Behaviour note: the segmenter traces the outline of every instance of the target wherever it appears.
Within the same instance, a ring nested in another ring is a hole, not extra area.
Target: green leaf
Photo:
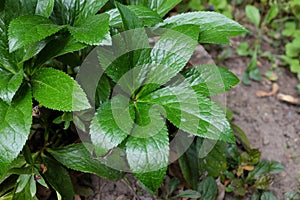
[[[47,170],[44,174],[44,176],[46,180],[62,197],[62,199],[67,200],[73,200],[75,194],[74,193],[73,185],[72,184],[71,179],[68,172],[61,164],[54,160],[48,157],[44,156],[43,157],[43,161]]]
[[[136,15],[143,24],[145,26],[152,26],[157,24],[162,21],[161,17],[154,11],[147,7],[141,6],[125,6],[128,8]],[[110,16],[110,26],[117,27],[123,26],[122,25],[122,19],[119,11],[117,10],[119,9],[112,9],[107,12]]]
[[[111,88],[109,79],[104,75],[102,75],[97,86],[96,93],[95,102],[97,106],[97,107],[101,104],[108,100],[110,96],[111,92]]]
[[[116,6],[119,12],[122,19],[123,25],[126,31],[127,30],[138,28],[142,28],[143,26],[142,22],[139,19],[135,13],[125,6],[121,4],[116,2]]]
[[[79,1],[77,0],[67,0],[69,1],[63,0],[55,0],[54,9],[53,7],[53,12],[51,15],[51,20],[57,24],[63,25],[70,24],[70,25],[74,24],[75,20],[76,17],[79,11]]]
[[[200,182],[198,191],[200,192],[201,196],[200,200],[215,200],[217,196],[218,192],[218,187],[216,182],[213,178],[209,176],[210,177],[205,178],[204,180]]]
[[[5,22],[8,24],[14,19],[20,16],[29,15],[33,15],[35,14],[37,2],[39,0],[6,0],[5,3],[5,10],[4,8],[5,14]]]
[[[294,35],[297,29],[296,27],[296,25],[297,27],[296,22],[292,21],[294,22],[285,22],[284,25],[284,30],[282,31],[282,35],[286,36],[290,36]]]
[[[19,70],[20,72],[19,67],[17,64],[16,58],[14,54],[9,53],[7,30],[7,26],[3,19],[3,12],[0,16],[0,54],[1,52],[0,67],[1,71],[5,70],[7,72],[5,73],[9,72],[12,74],[17,74],[17,73]]]
[[[171,179],[169,183],[168,189],[168,193],[171,194],[175,191],[180,183],[180,180],[177,178],[175,177]]]
[[[231,88],[239,83],[239,79],[231,72],[227,69],[212,65],[198,65],[200,66],[191,67],[183,71],[182,73],[190,84],[190,85],[196,92],[201,94],[204,96],[209,96],[217,94],[223,93],[230,90]]]
[[[46,68],[38,70],[33,76],[31,80],[33,93],[34,98],[38,101],[44,106],[52,109],[64,111],[78,111],[83,110],[91,108],[90,107],[88,100],[85,94],[77,82],[72,78],[68,75],[61,71],[50,68]]]
[[[12,200],[13,196],[13,194],[12,193],[9,193],[5,194],[5,195],[0,197],[0,200]]]
[[[194,199],[198,198],[197,199],[201,197],[201,195],[198,191],[192,190],[185,190],[181,192],[175,197],[179,197],[192,198],[196,198]]]
[[[253,50],[249,49],[249,44],[246,42],[241,42],[237,48],[236,49],[236,53],[237,51],[238,55],[243,56],[251,56],[253,54]]]
[[[22,69],[18,71],[18,72],[14,74],[5,70],[0,68],[0,99],[1,99],[6,102],[9,103],[11,102],[14,96],[21,84],[23,79],[23,73],[24,73]]]
[[[14,192],[18,193],[22,191],[30,180],[31,176],[32,175],[25,174],[23,175],[22,175],[18,178],[17,183],[18,181],[18,184],[16,188],[16,191]]]
[[[129,9],[134,12],[139,19],[143,22],[144,26],[153,26],[163,21],[160,15],[158,15],[158,13],[152,10],[147,7],[141,6],[128,6]]]
[[[191,12],[189,13],[181,14],[174,16],[168,18],[164,20],[164,22],[157,25],[158,28],[172,28],[178,26],[188,24],[198,25],[200,29],[199,42],[203,43],[230,44],[228,37],[233,36],[239,35],[247,31],[246,29],[236,22],[228,18],[221,14],[213,12]]]
[[[127,0],[127,4],[132,5],[138,5],[147,6],[147,1],[149,0]]]
[[[233,123],[231,123],[231,125],[236,134],[236,135],[239,139],[240,140],[243,147],[248,151],[252,150],[251,149],[251,145],[249,140],[246,134],[240,127]]]
[[[212,140],[210,141],[206,140],[206,141],[202,143],[202,146],[206,145],[210,146],[214,143],[214,148],[209,152],[207,156],[206,156],[200,160],[200,167],[199,167],[202,171],[202,173],[207,172],[209,176],[216,178],[218,177],[226,171],[228,167],[227,166],[226,153],[226,149],[227,147],[225,143],[220,142],[216,143],[216,141]],[[202,156],[201,153],[207,153],[205,152],[199,152],[199,155]],[[206,148],[201,147],[204,149]]]
[[[7,178],[13,174],[16,174],[14,169],[18,169],[23,167],[26,163],[26,162],[23,156],[19,156],[13,160],[9,167],[9,171],[8,169],[2,178],[0,175],[0,185],[5,181],[6,181]],[[0,190],[1,188],[0,197],[3,193],[2,192],[4,191],[1,186]],[[23,172],[22,174],[24,174]]]
[[[61,48],[57,48],[60,50],[56,52],[57,53],[52,54],[51,58],[63,55],[69,53],[73,52],[78,51],[86,47],[87,47],[87,45],[77,41],[74,37],[70,36],[69,39],[67,36],[67,40],[65,37],[64,39],[66,42],[64,46],[61,46]],[[52,46],[56,46],[56,49],[61,43],[62,45],[61,40],[56,40],[58,41],[53,41],[53,43],[48,43],[49,46],[46,46],[49,48],[45,49],[45,51],[46,53],[48,49],[54,47]],[[62,39],[61,37],[60,39]],[[48,52],[49,54],[49,51]]]
[[[300,37],[298,37],[294,39],[291,43],[287,43],[285,47],[286,51],[286,55],[290,57],[297,57],[300,53],[300,46],[299,48],[300,42]]]
[[[247,191],[244,187],[244,183],[242,179],[241,179],[235,178],[237,179],[232,180],[231,184],[228,186],[229,190],[230,188],[232,192],[233,191],[235,195],[244,196],[246,195]]]
[[[261,195],[259,191],[256,190],[252,195],[251,198],[251,200],[260,200],[260,195]]]
[[[108,1],[109,0],[84,0],[81,6],[82,10],[79,15],[78,20],[86,19],[87,18],[96,14]]]
[[[188,25],[184,25],[173,28],[173,30],[169,30],[164,33],[155,45],[152,50],[150,54],[151,58],[151,62],[143,68],[141,72],[147,74],[146,77],[141,76],[144,80],[140,81],[146,86],[137,94],[137,98],[143,96],[165,84],[169,81],[184,68],[186,64],[189,60],[193,53],[196,47],[199,30],[198,26]],[[161,75],[164,74],[164,76]]]
[[[124,89],[123,85],[119,82],[121,78],[126,82],[125,85],[132,86],[132,81],[141,83],[139,79],[133,80],[130,74],[134,74],[138,72],[139,68],[132,72],[133,67],[140,67],[143,65],[139,63],[140,59],[143,63],[143,61],[148,60],[150,52],[150,47],[148,39],[146,32],[144,28],[139,28],[135,29],[132,29],[113,36],[112,39],[112,46],[108,46],[102,47],[98,51],[98,56],[99,62],[101,66],[105,71],[108,76],[115,82],[121,84],[121,87]],[[140,87],[140,85],[137,86]]]
[[[137,123],[134,128],[130,136],[127,140],[126,144],[126,148],[127,160],[129,164],[131,170],[135,175],[145,186],[155,192],[163,180],[165,174],[168,163],[169,153],[169,142],[168,131],[164,121],[160,115],[159,111],[159,107],[147,104],[135,103],[136,112],[136,116]]]
[[[21,63],[23,63],[28,60],[35,56],[40,52],[42,51],[45,46],[46,46],[47,42],[46,40],[43,40],[32,44],[30,44],[24,47],[17,50],[16,53],[18,55],[20,55],[19,61],[19,65]]]
[[[269,174],[276,174],[281,172],[285,169],[284,168],[280,163],[273,161],[261,161],[256,167],[255,165],[255,169],[249,173],[247,178],[246,181],[254,180],[258,178],[262,175]]]
[[[264,191],[261,196],[260,199],[261,200],[277,200],[277,199],[273,193],[269,191]]]
[[[245,9],[246,15],[254,25],[258,28],[260,23],[260,14],[259,10],[255,7],[251,5],[247,5]]]
[[[109,15],[104,13],[99,15],[91,16],[74,24],[74,26],[68,26],[68,29],[73,37],[80,42],[90,45],[100,45],[103,40],[109,40],[110,37],[109,32]]]
[[[85,145],[81,143],[79,144],[75,144],[60,148],[56,149],[47,149],[48,152],[57,160],[68,168],[82,172],[88,173],[92,173],[104,178],[115,181],[119,180],[123,177],[123,173],[108,167],[103,164],[100,160],[92,158],[90,153]]]
[[[168,133],[167,129],[165,125],[165,121],[161,117],[158,109],[156,106],[152,107],[152,105],[142,104],[139,103],[135,105],[136,107],[136,113],[138,122],[133,129],[131,136],[127,140],[126,147],[127,159],[131,169],[135,173],[143,173],[156,170],[162,168],[166,167],[168,165],[169,149],[169,144]]]
[[[252,80],[259,81],[263,78],[261,78],[260,70],[257,68],[253,70],[252,69],[249,73],[249,76]]]
[[[35,14],[40,15],[44,17],[49,18],[49,17],[51,14],[53,10],[54,6],[55,0],[38,0],[36,8]]]
[[[250,63],[249,63],[245,73],[243,76],[243,82],[245,85],[249,85],[251,84],[250,79],[258,81],[262,80],[261,79],[260,71],[257,67],[257,62],[258,64],[257,57],[257,50],[255,50],[252,56]]]
[[[18,178],[18,183],[14,192],[14,194],[12,200],[22,200],[26,199],[31,200],[37,200],[37,198],[35,195],[34,188],[36,189],[35,181],[33,175],[29,175],[25,174],[27,175],[20,175],[19,180]]]
[[[278,5],[274,4],[275,5],[272,5],[268,12],[267,13],[267,14],[264,19],[264,22],[262,23],[266,24],[270,23],[278,14],[279,10]]]
[[[227,120],[223,110],[215,103],[209,99],[203,96],[195,94],[192,88],[185,82],[181,84],[176,86],[171,86],[160,89],[144,97],[139,101],[147,102],[160,105],[164,107],[166,111],[166,116],[170,121],[173,124],[182,130],[194,135],[206,138],[228,142],[234,142],[235,140],[229,123]]]
[[[300,198],[299,193],[295,191],[289,191],[285,193],[284,196],[285,200],[296,200]]]
[[[149,1],[148,2],[148,6],[152,9],[156,11],[162,17],[164,16],[172,9],[178,4],[184,0],[151,0]]]
[[[31,94],[28,88],[24,87],[19,90],[19,92],[10,105],[1,100],[0,101],[0,161],[1,165],[0,172],[0,178],[3,176],[10,166],[11,162],[16,158],[22,149],[27,139],[29,134],[32,121],[32,107]]]
[[[106,154],[109,150],[119,145],[130,133],[133,126],[133,122],[131,118],[129,104],[129,99],[120,95],[119,95],[112,98],[111,101],[107,101],[99,107],[91,123],[90,128],[91,139],[94,146],[94,151],[98,156],[102,156]]]
[[[113,48],[110,47],[104,47],[103,49],[101,48],[98,52],[98,56],[99,62],[101,66],[105,71],[108,77],[109,77],[116,83],[121,79],[123,75],[131,69],[130,61],[128,53],[126,53],[122,55],[117,55],[116,57],[117,52],[115,52]],[[117,35],[112,38],[113,43],[113,47],[119,51],[123,52],[123,49],[119,49],[119,45],[124,44],[125,46],[125,41],[122,39],[118,41],[115,41],[116,37],[121,38],[121,35]]]
[[[196,143],[191,144],[187,151],[178,159],[181,171],[185,179],[191,188],[195,190],[197,189],[198,184],[200,177],[200,171],[198,163],[199,163],[198,154],[200,147],[201,144],[200,143],[198,139]]]
[[[161,184],[166,174],[167,168],[167,167],[160,169],[156,171],[152,171],[143,173],[135,173],[134,176],[147,188],[154,192],[156,192],[159,187]]]
[[[86,47],[87,45],[84,44],[77,41],[76,40],[75,38],[69,35],[61,35],[63,36],[59,36],[55,39],[49,42],[42,51],[38,54],[37,59],[35,63],[34,67],[39,67],[52,58],[66,54],[71,52],[78,51]]]
[[[36,181],[34,177],[34,175],[32,175],[30,180],[29,183],[30,187],[30,191],[31,197],[35,197],[37,190]]]
[[[8,31],[9,47],[9,51],[12,52],[20,48],[25,46],[36,42],[46,38],[47,37],[53,34],[54,34],[64,28],[64,26],[59,26],[54,24],[48,19],[41,16],[35,15],[28,15],[26,16],[22,16],[18,18],[13,20],[10,24]]]
[[[121,4],[117,3],[116,2],[116,6],[121,16],[123,24],[124,29],[127,30],[131,30],[130,32],[126,32],[123,37],[125,41],[126,47],[130,49],[128,53],[129,64],[129,68],[133,68],[137,62],[143,54],[143,51],[149,52],[149,51],[141,49],[135,48],[142,45],[149,48],[149,44],[148,39],[146,32],[141,28],[143,28],[143,24],[139,19],[136,14],[127,7]],[[122,63],[121,67],[126,64]],[[130,51],[131,49],[136,51]]]
[[[251,85],[251,81],[248,73],[244,73],[242,77],[242,81],[244,85]]]

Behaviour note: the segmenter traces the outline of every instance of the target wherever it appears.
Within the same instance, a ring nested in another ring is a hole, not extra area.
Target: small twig
[[[133,188],[132,187],[130,181],[125,177],[120,181],[123,183],[129,188],[131,192],[137,200],[141,200],[140,199]]]

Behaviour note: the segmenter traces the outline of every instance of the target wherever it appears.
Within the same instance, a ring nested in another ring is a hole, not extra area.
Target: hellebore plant
[[[36,199],[36,183],[54,189],[62,199],[73,199],[75,193],[67,168],[77,171],[92,173],[111,180],[120,180],[126,171],[131,172],[150,190],[156,191],[164,178],[168,164],[173,161],[171,153],[183,153],[189,146],[194,136],[227,142],[235,142],[234,136],[223,108],[208,97],[228,91],[240,81],[226,69],[211,65],[202,65],[186,68],[188,62],[198,43],[229,44],[228,37],[242,34],[246,30],[237,23],[220,14],[212,12],[199,12],[185,13],[170,17],[165,16],[180,0],[163,0],[133,1],[127,6],[117,2],[113,3],[106,0],[72,0],[68,1],[56,0],[7,0],[0,3],[0,50],[1,54],[0,63],[0,178],[1,188],[0,197],[11,199]],[[80,67],[85,58],[87,64],[93,48],[96,53],[99,75],[93,80],[93,71],[86,73],[90,76],[83,76],[84,67]],[[80,142],[76,129],[81,132],[87,139]],[[181,138],[174,146],[172,141],[179,134]],[[148,40],[160,36],[152,46]],[[94,80],[95,87],[84,83]]]

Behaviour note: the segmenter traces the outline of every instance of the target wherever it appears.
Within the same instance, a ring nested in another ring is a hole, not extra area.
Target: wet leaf
[[[30,175],[25,174],[27,175],[20,175],[18,181],[18,183],[14,192],[12,200],[22,200],[26,199],[31,200],[37,200],[37,197],[35,196],[36,190],[35,179],[34,181],[33,175],[29,174]]]
[[[149,7],[139,6],[125,6],[129,9],[134,13],[143,24],[145,26],[152,26],[162,21],[161,17],[154,11],[148,8]],[[123,26],[122,25],[122,19],[120,14],[117,9],[112,9],[107,12],[110,16],[110,26],[117,27]]]
[[[126,149],[127,159],[131,170],[135,175],[145,186],[153,191],[156,191],[160,185],[163,179],[168,165],[169,153],[169,142],[168,131],[164,121],[160,115],[159,111],[154,107],[144,104],[138,103],[135,105],[136,109],[137,123],[134,128],[131,134],[126,143]]]
[[[260,24],[260,14],[259,10],[255,7],[251,5],[247,5],[245,9],[246,15],[254,25],[258,28]]]
[[[190,84],[190,85],[196,92],[201,94],[204,96],[211,96],[217,94],[223,93],[230,90],[231,88],[239,83],[239,79],[231,72],[227,69],[212,65],[198,65],[200,66],[195,66],[187,69],[182,72],[186,79]]]
[[[198,190],[200,192],[201,196],[200,200],[215,200],[217,196],[218,192],[218,187],[216,182],[213,178],[209,176],[210,177],[206,177],[203,181],[200,182]]]
[[[25,16],[22,16],[16,19],[11,22],[8,31],[9,47],[9,51],[12,52],[20,48],[25,46],[36,42],[46,38],[47,37],[58,32],[59,31],[65,27],[63,26],[59,26],[54,24],[48,19],[44,17],[36,15],[29,15]]]
[[[185,179],[191,188],[195,190],[197,189],[198,183],[200,179],[200,174],[198,154],[200,147],[200,140],[197,140],[197,143],[192,143],[191,145],[187,150],[179,159],[179,163],[181,171]]]
[[[165,15],[178,4],[184,0],[150,0],[152,1],[148,1],[148,5],[151,9],[156,10],[158,14],[162,17]]]
[[[61,195],[63,199],[68,200],[73,200],[74,194],[75,196],[74,191],[70,176],[69,175],[68,171],[59,163],[57,161],[45,156],[44,155],[43,160],[43,161],[47,170],[44,174],[44,176],[47,182]]]
[[[14,73],[5,70],[0,67],[0,99],[10,104],[15,94],[21,85],[23,78],[24,73],[22,69],[21,68],[18,72]]]
[[[53,109],[63,111],[77,111],[84,110],[90,108],[88,100],[85,94],[77,82],[72,78],[68,75],[61,71],[55,69],[49,68],[44,68],[39,70],[33,75],[31,80],[33,93],[34,98],[40,103],[44,106]]]
[[[60,148],[54,149],[49,149],[47,150],[54,158],[67,167],[71,169],[79,171],[88,173],[92,173],[104,178],[111,180],[115,180],[116,181],[122,178],[123,174],[123,173],[108,167],[99,160],[97,159],[92,158],[91,154],[88,150],[86,146],[83,146],[85,145],[81,143],[79,144],[74,144]]]
[[[73,37],[78,41],[89,45],[99,45],[101,44],[103,40],[110,40],[109,27],[109,15],[107,14],[101,14],[99,15],[95,15],[80,21],[74,24],[74,26],[68,26],[68,29]]]
[[[43,16],[47,18],[50,16],[53,10],[54,6],[55,0],[38,0],[36,8],[35,14]]]
[[[214,12],[192,12],[188,13],[181,14],[165,19],[163,23],[158,24],[157,27],[166,28],[171,28],[182,25],[187,24],[192,24],[200,27],[199,43],[208,43],[225,44],[229,44],[228,37],[238,35],[242,33],[246,32],[246,29],[244,28],[236,22],[228,18],[221,14]]]
[[[180,197],[191,198],[200,198],[201,196],[201,195],[198,191],[192,190],[185,190],[181,192],[180,191],[180,195],[179,193],[176,197]]]
[[[32,123],[32,100],[31,93],[27,87],[23,87],[17,96],[10,105],[0,99],[0,143],[0,161],[1,165],[0,172],[0,178],[3,176],[10,166],[13,161],[19,154],[25,144],[27,139],[30,132],[30,128]]]
[[[130,115],[131,109],[129,105],[128,98],[123,96],[119,95],[113,98],[109,101],[106,102],[99,107],[91,123],[90,128],[90,132],[95,154],[98,156],[102,156],[106,154],[111,149],[116,147],[124,141],[131,132],[133,125],[133,120]]]

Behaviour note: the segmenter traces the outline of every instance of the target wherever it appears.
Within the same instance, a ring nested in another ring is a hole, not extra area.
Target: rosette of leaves
[[[221,44],[228,43],[228,36],[236,35],[246,31],[240,25],[218,13],[208,12],[198,12],[183,14],[168,18],[156,25],[150,32],[155,35],[155,30],[164,30],[160,38],[154,46],[150,48],[147,34],[149,30],[143,29],[144,23],[132,7],[117,4],[117,10],[110,11],[113,20],[113,26],[124,31],[120,35],[116,35],[111,39],[115,47],[101,48],[98,52],[99,60],[114,88],[111,98],[100,105],[91,123],[90,130],[92,144],[96,155],[109,160],[109,155],[115,159],[114,152],[119,155],[121,150],[127,155],[123,165],[128,164],[131,172],[149,189],[155,192],[160,185],[165,175],[168,163],[170,146],[170,139],[174,133],[168,131],[169,123],[188,134],[196,136],[229,142],[235,141],[231,128],[222,109],[214,102],[206,97],[227,91],[239,82],[236,76],[225,69],[210,65],[202,65],[191,68],[184,69],[199,42],[217,43]],[[123,49],[134,49],[119,56],[112,56]],[[111,89],[100,85],[101,91]]]
[[[1,197],[11,199],[36,199],[36,183],[55,189],[63,199],[73,199],[74,191],[69,174],[65,167],[79,171],[91,173],[113,180],[119,180],[123,174],[106,166],[98,160],[93,159],[83,144],[74,144],[57,148],[47,141],[48,137],[45,132],[45,147],[33,152],[26,144],[31,134],[33,101],[41,106],[52,110],[68,112],[90,109],[91,105],[81,86],[72,78],[76,72],[52,63],[58,57],[98,45],[112,45],[111,36],[119,31],[144,27],[167,28],[180,33],[181,41],[167,31],[159,40],[158,45],[178,50],[181,56],[177,58],[176,54],[171,54],[166,50],[161,51],[159,46],[151,50],[132,52],[106,69],[108,81],[118,83],[127,71],[133,68],[145,75],[137,79],[138,91],[132,91],[124,86],[121,90],[129,94],[132,101],[127,105],[122,95],[116,95],[106,102],[102,95],[110,94],[99,92],[101,102],[91,125],[91,136],[96,155],[104,155],[112,149],[118,146],[126,150],[129,167],[139,180],[152,190],[156,190],[163,178],[168,162],[169,134],[165,121],[167,119],[180,129],[193,135],[232,142],[234,138],[222,109],[208,98],[209,95],[227,91],[238,82],[237,78],[227,70],[213,66],[199,66],[194,68],[183,70],[197,43],[208,43],[229,44],[228,37],[243,33],[245,29],[235,22],[219,14],[211,12],[195,12],[162,19],[179,1],[164,0],[132,1],[130,7],[117,4],[117,8],[104,12],[109,0],[72,0],[68,1],[54,0],[8,0],[0,2],[0,50],[1,54],[0,65],[0,175]],[[112,114],[112,106],[121,110],[128,110],[129,116],[118,119],[120,123],[128,122],[121,130],[114,120],[108,119]],[[179,107],[192,93],[197,104],[187,105],[185,111]],[[182,113],[199,123],[191,127],[177,116]],[[221,90],[211,75],[217,70],[224,84]],[[142,134],[150,121],[155,119],[153,127],[148,126],[149,133],[147,138],[132,136]],[[149,148],[166,150],[154,159]],[[170,82],[178,73],[186,78],[181,81]],[[107,80],[99,87],[111,87]],[[156,62],[153,69],[149,64],[149,59]],[[154,81],[156,84],[144,84],[146,80]],[[140,38],[144,37],[144,32],[135,34]],[[111,66],[118,67],[119,71],[110,70]],[[200,112],[190,111],[191,106]],[[61,61],[65,67],[70,63]],[[214,117],[210,112],[219,113]],[[213,87],[208,88],[208,81]]]

